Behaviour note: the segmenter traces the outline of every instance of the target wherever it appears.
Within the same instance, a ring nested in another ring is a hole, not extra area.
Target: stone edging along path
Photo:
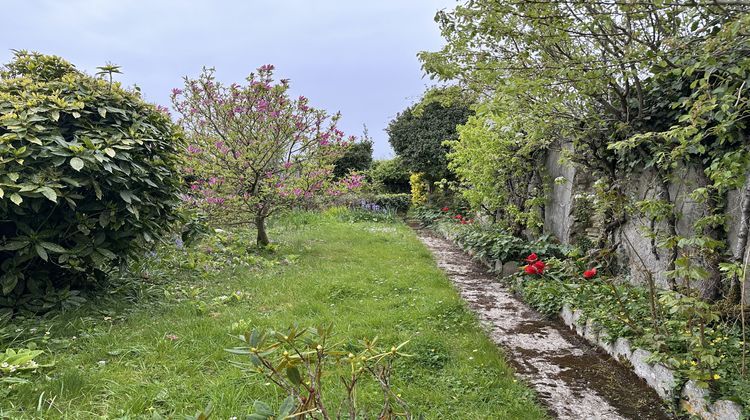
[[[489,330],[492,340],[505,349],[518,374],[535,388],[540,398],[557,418],[630,418],[645,419],[670,418],[660,400],[673,401],[679,397],[681,407],[694,416],[710,420],[741,419],[743,407],[726,399],[710,403],[707,391],[700,388],[692,381],[688,381],[680,390],[676,387],[674,373],[663,365],[647,363],[651,353],[642,349],[634,348],[628,340],[621,338],[610,344],[603,340],[602,328],[591,322],[579,323],[583,313],[565,306],[559,316],[567,328],[561,328],[561,323],[546,319],[516,298],[514,294],[483,269],[450,240],[425,229],[415,228],[420,239],[434,254],[439,266],[446,272],[462,296]],[[496,268],[488,261],[484,261],[485,266],[492,269]],[[632,371],[618,362],[624,362],[632,366]],[[494,264],[502,269],[502,264]]]

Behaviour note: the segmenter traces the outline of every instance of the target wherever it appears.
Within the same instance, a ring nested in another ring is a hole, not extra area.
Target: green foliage
[[[500,261],[504,262],[515,261],[521,261],[528,255],[534,252],[541,256],[555,256],[560,257],[565,255],[565,248],[557,244],[550,242],[548,237],[544,236],[532,242],[521,239],[495,227],[487,227],[480,224],[462,225],[453,224],[448,227],[452,232],[452,236],[465,250],[469,250],[478,258],[485,258],[491,261]]]
[[[41,365],[33,360],[44,353],[42,350],[21,349],[17,350],[10,349],[6,349],[4,353],[0,353],[0,384],[15,384],[27,382],[28,380],[22,376],[26,372],[35,371],[40,368],[49,367],[53,364]]]
[[[180,132],[164,111],[144,102],[137,93],[124,90],[117,84],[87,76],[59,57],[17,51],[14,60],[0,71],[0,272],[0,306],[14,306],[29,303],[29,309],[42,310],[49,308],[47,304],[35,304],[27,299],[43,299],[43,295],[83,286],[93,279],[104,280],[111,269],[140,256],[160,238],[177,216],[179,177],[175,172],[182,143]]]
[[[416,418],[410,412],[407,404],[391,386],[391,376],[395,359],[411,356],[401,351],[408,342],[385,349],[378,345],[378,339],[364,340],[352,345],[345,345],[334,340],[332,326],[313,328],[302,328],[294,326],[282,331],[253,329],[238,336],[245,346],[226,349],[230,353],[248,358],[248,362],[237,364],[247,372],[259,375],[277,385],[287,396],[276,411],[263,402],[255,402],[254,413],[247,418],[255,420],[267,419],[274,416],[278,419],[301,416],[327,420],[347,416],[353,419],[361,415],[370,416],[358,406],[357,394],[364,381],[373,380],[381,388],[383,399],[378,410],[378,417],[391,419],[402,418],[409,419]],[[343,404],[337,404],[323,393],[324,378],[329,379],[331,372],[345,372],[337,375],[346,392]]]
[[[349,172],[365,172],[372,166],[373,160],[373,142],[365,133],[364,137],[353,143],[344,151],[343,155],[337,158],[334,162],[333,176],[338,179],[345,177]]]
[[[411,204],[416,207],[426,204],[428,200],[428,192],[429,188],[428,183],[423,173],[412,173],[409,178],[411,189]]]
[[[455,103],[445,107],[440,102],[431,102],[421,108],[421,112],[416,115],[413,107],[408,108],[398,115],[389,124],[387,130],[389,137],[389,141],[396,154],[403,159],[404,164],[411,172],[424,173],[427,180],[433,182],[452,177],[447,166],[446,154],[449,150],[443,142],[457,138],[456,126],[465,123],[471,112],[467,105],[462,103]]]
[[[529,113],[526,106],[521,107],[510,94],[500,91],[493,100],[484,102],[476,106],[476,115],[470,117],[466,123],[458,127],[459,139],[447,142],[452,151],[447,155],[450,168],[461,182],[461,192],[473,209],[482,211],[492,216],[504,227],[517,233],[525,229],[540,231],[542,226],[541,211],[546,200],[547,186],[543,177],[547,152],[554,135],[544,131],[544,126],[537,126],[534,114]],[[530,82],[516,88],[531,90]],[[505,89],[510,89],[510,82],[505,85]]]
[[[614,279],[605,276],[586,280],[580,274],[583,266],[581,261],[551,259],[547,261],[547,268],[543,276],[532,276],[519,273],[509,280],[531,306],[540,311],[551,316],[558,314],[564,305],[581,310],[584,317],[577,322],[584,323],[590,320],[601,327],[608,341],[614,341],[619,337],[628,338],[638,346],[653,352],[653,361],[659,361],[675,371],[679,378],[696,380],[700,386],[710,388],[717,397],[744,400],[750,385],[741,372],[742,344],[742,332],[736,324],[721,318],[718,308],[698,298],[669,291],[659,291],[658,308],[660,320],[654,325],[648,289],[624,284],[616,284]]]
[[[385,209],[393,210],[398,213],[405,213],[409,209],[411,202],[411,198],[410,194],[402,193],[398,193],[396,194],[378,194],[372,197],[372,202]]]
[[[401,193],[410,193],[410,188],[409,179],[410,173],[403,163],[401,158],[397,157],[392,159],[374,161],[371,167],[367,172],[367,176],[374,191],[379,191],[396,194]]]
[[[327,216],[331,216],[340,221],[355,223],[356,222],[396,223],[398,219],[396,212],[385,208],[373,209],[371,204],[367,205],[353,205],[349,207],[344,207],[338,206],[327,209],[325,213]]]

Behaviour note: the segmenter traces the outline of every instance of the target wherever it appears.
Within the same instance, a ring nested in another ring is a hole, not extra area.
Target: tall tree
[[[368,133],[367,128],[365,125],[363,135],[360,139],[349,146],[342,156],[335,160],[333,174],[336,179],[342,178],[352,172],[360,172],[368,170],[371,166],[373,161],[373,142]]]
[[[391,121],[387,129],[389,141],[395,152],[402,160],[404,164],[410,171],[424,173],[428,180],[433,182],[445,178],[453,178],[447,166],[446,155],[450,149],[443,143],[457,138],[456,126],[465,123],[472,112],[466,104],[458,102],[444,104],[437,101],[432,101],[425,104],[417,104],[408,108],[397,115],[395,119]]]
[[[219,222],[252,223],[257,227],[257,243],[262,246],[269,243],[265,225],[266,218],[275,212],[327,194],[337,194],[340,188],[358,186],[360,178],[343,180],[336,184],[332,183],[333,163],[355,138],[346,138],[336,125],[340,115],[330,116],[327,112],[311,107],[307,98],[301,96],[295,99],[288,97],[289,84],[287,80],[273,81],[273,66],[265,65],[248,77],[246,85],[233,84],[228,87],[215,80],[214,71],[206,68],[196,80],[185,78],[185,89],[174,89],[172,97],[174,107],[181,115],[180,122],[186,130],[190,143],[187,150],[187,171],[193,178],[190,201],[202,207]]]

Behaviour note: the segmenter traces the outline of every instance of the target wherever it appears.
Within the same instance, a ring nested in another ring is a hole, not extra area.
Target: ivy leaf
[[[80,171],[84,166],[84,161],[77,157],[75,157],[70,160],[70,164],[73,169],[77,171]]]
[[[20,206],[20,205],[23,201],[22,197],[18,194],[17,193],[13,193],[12,195],[11,193],[10,199],[13,203]]]

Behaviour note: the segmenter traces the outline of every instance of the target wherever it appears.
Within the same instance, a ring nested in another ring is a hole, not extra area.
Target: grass
[[[54,361],[55,366],[35,375],[31,383],[15,386],[0,395],[0,417],[23,418],[104,418],[175,417],[194,413],[211,402],[214,407],[213,419],[249,414],[256,399],[277,403],[284,397],[278,389],[255,376],[248,376],[231,363],[243,360],[223,349],[243,344],[232,335],[249,328],[283,328],[294,323],[313,326],[333,322],[338,340],[353,340],[378,336],[385,346],[411,340],[404,350],[414,356],[398,362],[393,385],[414,410],[429,419],[534,419],[546,417],[530,389],[515,380],[500,351],[489,341],[425,248],[407,226],[399,223],[354,222],[329,215],[298,213],[284,217],[272,226],[272,237],[279,245],[273,253],[249,254],[244,251],[252,232],[223,233],[188,251],[167,247],[137,271],[139,279],[111,296],[98,298],[73,311],[49,317],[15,321],[14,346],[38,346],[49,354],[42,362]],[[373,405],[378,396],[374,387],[364,388],[363,405]]]

